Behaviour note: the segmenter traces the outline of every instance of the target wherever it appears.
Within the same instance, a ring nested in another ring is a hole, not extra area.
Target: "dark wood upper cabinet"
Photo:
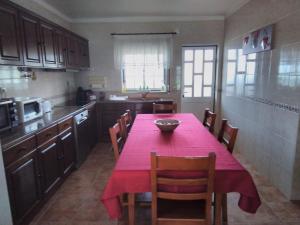
[[[68,35],[67,42],[67,68],[76,69],[78,69],[80,65],[79,64],[79,48],[77,40],[73,35]]]
[[[38,161],[36,151],[34,152],[6,168],[7,181],[10,198],[11,207],[14,221],[14,224],[21,224],[24,220],[30,216],[38,206],[41,200],[40,183],[40,174],[38,165]]]
[[[18,10],[11,6],[1,1],[0,2],[0,58],[0,64],[7,65],[23,65],[23,57],[22,53],[20,33],[19,24]]]
[[[29,11],[9,1],[0,0],[0,65],[10,65],[30,67],[59,69],[68,68],[77,70],[89,68],[89,48],[87,40],[45,19],[40,16]]]
[[[57,30],[56,33],[57,52],[57,62],[58,68],[65,68],[66,66],[67,48],[67,38],[65,32],[61,31],[62,30]]]
[[[41,43],[42,49],[43,63],[44,67],[49,68],[57,68],[57,53],[56,55],[57,50],[56,46],[57,42],[55,29],[53,26],[43,22],[41,22],[40,27],[41,38],[42,44]]]
[[[42,50],[41,46],[42,44],[40,34],[40,28],[39,19],[30,15],[23,13],[21,13],[20,18],[22,30],[23,45],[24,61],[24,65],[26,66],[39,67],[43,67],[43,63]]]
[[[50,142],[43,146],[43,147],[39,148],[39,153],[40,163],[42,175],[42,184],[43,194],[47,196],[48,195],[52,193],[59,184],[61,177],[60,163],[59,154],[59,146],[55,140],[54,142]]]
[[[79,55],[80,67],[84,69],[85,68],[89,68],[90,66],[89,52],[89,48],[88,41],[81,39],[79,40],[78,41]]]

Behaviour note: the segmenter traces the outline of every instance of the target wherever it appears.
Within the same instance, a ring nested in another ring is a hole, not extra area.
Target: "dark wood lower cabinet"
[[[123,102],[105,101],[97,103],[98,112],[97,115],[97,120],[99,131],[98,133],[100,134],[101,141],[105,142],[109,142],[110,141],[109,132],[109,128],[113,126],[115,124],[122,114],[124,114],[126,110],[130,110],[132,114],[132,118],[135,119],[136,115],[139,114],[149,114],[153,113],[153,103],[156,102],[156,103],[169,104],[173,103],[173,100],[169,100],[165,99],[167,100],[157,100],[150,101],[152,100],[140,101],[130,101],[126,102],[126,101]]]
[[[43,194],[46,195],[50,194],[55,189],[59,183],[61,179],[60,163],[59,152],[59,146],[56,140],[52,142],[51,142],[40,148],[39,149],[39,156],[42,175],[42,184]]]
[[[41,193],[40,184],[40,172],[38,164],[38,157],[36,149],[33,153],[31,153],[22,159],[12,164],[6,168],[6,173],[11,206],[14,224],[20,224],[26,220],[38,207],[42,197]]]
[[[95,147],[98,141],[98,134],[97,117],[97,110],[96,105],[91,106],[93,107],[88,108],[88,113],[89,133],[90,151]]]
[[[74,136],[71,128],[62,134],[60,135],[61,151],[60,160],[61,158],[61,164],[63,176],[67,176],[72,170],[74,168],[75,162],[75,153]]]
[[[40,210],[41,206],[47,201],[62,183],[65,178],[71,173],[75,165],[75,144],[73,132],[73,118],[70,117],[62,121],[49,127],[13,146],[3,152],[9,194],[11,207],[14,223],[14,225],[21,225],[28,224],[36,213]]]

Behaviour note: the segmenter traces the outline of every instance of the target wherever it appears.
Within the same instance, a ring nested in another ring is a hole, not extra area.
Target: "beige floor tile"
[[[30,225],[127,225],[127,220],[126,209],[121,221],[113,221],[109,219],[105,209],[99,200],[102,192],[114,166],[114,159],[109,144],[105,144],[101,143],[93,150],[84,164],[77,170],[73,172],[46,205],[42,208],[40,212],[34,219]],[[260,176],[253,166],[240,154],[235,154],[235,156],[249,171],[252,175],[256,184],[263,203],[256,214],[248,214],[239,209],[238,205],[239,194],[235,193],[228,194],[228,207],[229,225],[300,225],[300,204],[290,202],[274,187],[268,182],[267,178]],[[151,213],[150,208],[137,209],[136,218],[136,225],[151,225]]]

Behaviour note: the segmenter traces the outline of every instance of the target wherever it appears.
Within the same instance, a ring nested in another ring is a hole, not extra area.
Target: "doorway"
[[[182,46],[182,68],[183,74],[182,78],[181,99],[181,112],[186,113],[192,113],[196,116],[202,121],[204,113],[205,108],[209,108],[214,111],[215,88],[216,78],[216,66],[217,46]]]

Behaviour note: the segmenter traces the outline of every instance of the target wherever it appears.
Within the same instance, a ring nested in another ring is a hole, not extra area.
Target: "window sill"
[[[122,91],[122,93],[127,94],[142,94],[146,93],[151,94],[166,94],[171,92],[169,91]]]

